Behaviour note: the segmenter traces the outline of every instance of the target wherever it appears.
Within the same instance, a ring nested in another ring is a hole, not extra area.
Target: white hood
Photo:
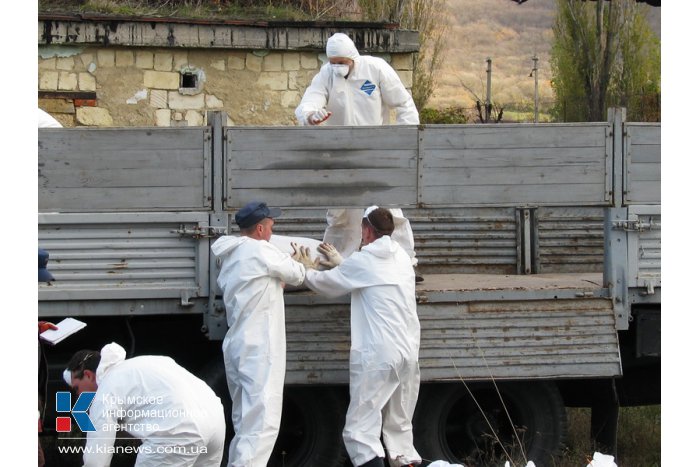
[[[236,248],[251,238],[243,236],[222,236],[213,243],[211,247],[212,252],[218,257],[220,257],[229,254]]]
[[[369,253],[379,258],[388,258],[394,255],[400,246],[397,242],[393,241],[389,235],[385,235],[380,238],[376,240],[368,245],[363,246],[361,250]]]
[[[126,354],[125,349],[118,344],[112,342],[112,343],[105,345],[100,352],[101,357],[100,362],[96,370],[96,383],[99,385],[105,375],[111,368],[125,360]]]
[[[356,61],[360,56],[360,55],[353,41],[345,33],[336,33],[328,39],[326,47],[326,54],[328,58],[336,57],[347,58]]]

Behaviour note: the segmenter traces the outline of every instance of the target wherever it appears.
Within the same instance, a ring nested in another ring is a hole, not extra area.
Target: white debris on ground
[[[586,466],[589,467],[617,467],[617,465],[614,461],[614,456],[610,455],[603,454],[598,452],[594,452],[593,460]]]
[[[618,467],[614,460],[614,456],[610,455],[606,455],[598,452],[595,452],[591,461],[586,467]],[[463,467],[463,464],[451,464],[442,460],[434,461],[427,466],[429,467]],[[536,467],[535,463],[532,461],[528,461],[525,467]],[[503,467],[511,467],[510,461],[506,461]]]

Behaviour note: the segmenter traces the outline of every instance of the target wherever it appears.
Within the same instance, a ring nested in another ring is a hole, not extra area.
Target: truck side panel
[[[631,205],[660,204],[661,184],[661,129],[660,124],[624,123],[625,138],[624,143],[625,147],[624,204]]]
[[[530,286],[531,296],[518,291],[513,292],[512,300],[480,300],[463,293],[464,303],[448,292],[433,292],[430,303],[419,303],[418,310],[421,326],[421,341],[420,360],[422,381],[439,381],[542,378],[605,377],[621,376],[622,372],[611,302],[604,298],[550,298],[532,299],[538,295],[536,288]],[[350,345],[348,304],[328,303],[313,296],[288,296],[286,302],[288,360],[286,378],[288,384],[344,384],[348,382],[347,362]],[[557,294],[566,295],[566,289],[558,289]],[[576,294],[590,288],[584,285]],[[446,299],[440,304],[440,296]]]
[[[110,213],[70,214],[44,213],[39,215],[39,245],[50,252],[51,270],[56,280],[50,285],[40,285],[39,297],[42,302],[42,315],[51,315],[57,301],[110,300],[139,300],[173,298],[187,309],[190,298],[209,296],[208,281],[209,249],[208,240],[178,233],[188,231],[195,232],[209,221],[207,213]],[[142,307],[138,307],[143,312],[147,311]]]
[[[211,207],[211,129],[206,127],[185,127],[181,128],[113,128],[105,129],[85,128],[40,130],[39,147],[39,204],[41,212],[97,212],[124,211],[201,210]]]
[[[226,208],[234,209],[253,199],[265,199],[270,205],[285,206],[317,206],[321,199],[326,207],[367,205],[370,198],[386,204],[414,204],[416,200],[416,182],[417,132],[414,126],[401,126],[390,129],[367,127],[361,129],[349,127],[294,128],[225,128],[226,139],[225,180]]]
[[[427,126],[419,133],[422,140],[418,181],[419,203],[431,205],[517,205],[604,205],[608,203],[610,179],[608,125],[600,122],[574,125],[561,124],[545,125],[443,125]]]

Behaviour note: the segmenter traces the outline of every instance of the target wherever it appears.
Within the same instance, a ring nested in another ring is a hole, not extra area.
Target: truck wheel
[[[347,397],[342,396],[346,392],[338,388],[328,387],[285,387],[280,431],[268,465],[270,467],[300,467],[313,465],[333,467],[343,466],[346,455],[342,439],[342,430],[344,423],[344,413],[347,406]],[[222,466],[227,465],[229,444],[234,434],[231,418],[231,400],[227,385],[223,359],[219,358],[211,363],[200,373],[200,377],[213,389],[220,398],[224,407],[226,423],[226,436]]]
[[[343,403],[340,391],[329,388],[287,387],[284,394],[283,410],[280,432],[268,465],[269,467],[314,466],[343,467],[346,456],[342,438],[342,429],[344,425],[344,414],[347,402]]]
[[[498,384],[500,398],[492,383],[466,383],[486,416],[487,421],[462,383],[426,385],[422,387],[414,418],[415,446],[425,459],[435,460],[440,459],[472,465],[493,465],[496,461],[501,464],[510,458],[512,464],[523,465],[530,459],[539,467],[551,465],[565,438],[567,425],[565,408],[561,397],[555,385],[549,382],[511,382]],[[507,414],[509,414],[528,459],[524,459]],[[489,426],[496,432],[496,438]]]

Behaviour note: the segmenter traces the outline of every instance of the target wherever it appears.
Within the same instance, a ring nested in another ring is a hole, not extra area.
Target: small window
[[[180,87],[184,89],[196,89],[198,80],[197,74],[192,72],[183,72],[181,75],[181,83]]]
[[[180,80],[179,93],[183,95],[195,95],[201,93],[206,79],[204,71],[198,68],[188,66],[182,68],[180,71]]]

